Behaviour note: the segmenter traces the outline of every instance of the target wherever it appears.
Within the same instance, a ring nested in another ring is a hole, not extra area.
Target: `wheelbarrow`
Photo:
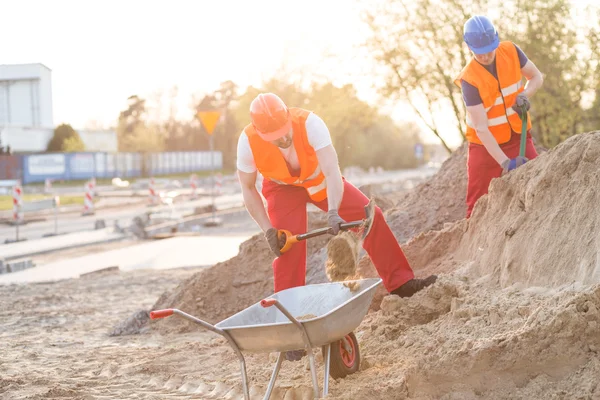
[[[244,396],[245,400],[250,400],[245,361],[242,352],[256,353],[275,352],[279,353],[264,399],[270,398],[286,352],[294,350],[306,350],[309,362],[314,398],[320,398],[313,349],[321,347],[324,360],[323,398],[328,394],[329,377],[342,378],[357,371],[360,364],[360,354],[357,340],[353,332],[360,324],[367,313],[376,290],[382,280],[377,278],[310,285],[292,288],[281,291],[214,325],[208,323],[177,309],[154,310],[150,314],[151,319],[163,318],[176,314],[224,337],[232,347],[239,359]]]

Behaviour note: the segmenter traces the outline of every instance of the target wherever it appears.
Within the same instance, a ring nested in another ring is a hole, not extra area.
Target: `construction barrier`
[[[223,168],[222,152],[196,151],[192,152],[127,153],[84,152],[68,153],[51,153],[20,155],[0,156],[0,180],[15,179],[21,179],[23,185],[36,182],[43,183],[47,178],[56,181],[86,180],[93,177],[111,179],[115,177],[126,178],[132,178],[197,172]]]
[[[22,219],[22,214],[21,210],[22,204],[22,190],[21,185],[19,180],[13,188],[13,217],[14,223],[18,226]],[[18,239],[18,228],[17,230],[17,241]]]
[[[221,194],[222,182],[222,175],[221,173],[217,173],[216,175],[216,179],[215,188],[216,195],[220,195]]]
[[[151,177],[149,181],[149,205],[154,206],[152,205],[156,205],[159,203],[158,199],[158,195],[156,190],[154,177]]]
[[[190,185],[192,190],[191,195],[191,199],[194,200],[198,198],[197,192],[197,176],[196,174],[192,174],[190,177]]]
[[[85,191],[84,196],[84,206],[82,214],[84,216],[91,215],[95,215],[93,196],[94,198],[95,179],[90,179],[84,186]]]
[[[19,227],[23,222],[25,212],[39,211],[43,210],[54,209],[55,226],[55,230],[54,234],[47,234],[43,236],[58,235],[58,215],[59,197],[57,196],[52,198],[28,202],[24,202],[22,198],[22,189],[19,181],[13,188],[13,218],[16,230],[16,236],[14,241],[18,242],[26,239],[20,237],[19,231]],[[13,242],[13,240],[6,239],[5,243]]]

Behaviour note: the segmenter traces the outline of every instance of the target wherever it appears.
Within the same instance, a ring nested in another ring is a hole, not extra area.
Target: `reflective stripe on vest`
[[[455,80],[455,84],[460,87],[463,80],[476,87],[479,91],[487,117],[489,130],[500,145],[509,141],[513,132],[521,134],[521,118],[512,108],[519,93],[523,92],[522,76],[517,52],[513,42],[501,42],[496,52],[496,59],[497,79],[479,63],[475,59],[471,60]],[[467,128],[466,137],[469,142],[482,144],[479,138],[475,127],[467,112],[466,119]],[[528,124],[527,129],[531,129],[531,119],[528,114]]]
[[[292,120],[293,142],[300,165],[300,177],[292,177],[283,156],[277,146],[262,140],[256,133],[253,127],[249,124],[243,131],[247,135],[257,168],[263,177],[277,184],[299,186],[304,187],[313,201],[321,201],[327,198],[325,177],[318,163],[315,151],[308,141],[305,123],[310,111],[297,108],[289,108]]]

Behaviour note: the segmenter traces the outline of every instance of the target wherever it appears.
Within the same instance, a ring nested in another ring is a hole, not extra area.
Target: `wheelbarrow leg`
[[[309,359],[309,363],[311,372],[311,377],[313,385],[314,394],[314,398],[318,399],[319,397],[320,399],[317,377],[315,362],[314,355],[312,349],[312,348],[307,351]]]
[[[272,374],[266,393],[264,397],[264,400],[269,400],[271,395],[274,388],[275,382],[278,376],[285,354],[284,352],[280,352],[278,356],[277,361]]]
[[[289,311],[276,299],[270,298],[268,299],[263,299],[260,303],[264,308],[269,307],[274,305],[295,325],[296,325],[302,334],[302,337],[305,344],[305,349],[308,355],[314,394],[314,398],[318,399],[320,397],[315,364],[314,355],[312,351],[312,345],[308,336],[308,334],[303,324],[290,314]]]
[[[331,343],[326,346],[326,352],[324,370],[323,397],[326,397],[328,394],[328,385],[330,368],[331,350]]]

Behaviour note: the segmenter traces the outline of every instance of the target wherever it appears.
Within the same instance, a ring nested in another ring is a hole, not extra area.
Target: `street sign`
[[[210,137],[209,141],[211,157],[211,174],[213,190],[211,194],[212,202],[212,218],[205,221],[204,226],[209,227],[221,226],[221,219],[216,217],[216,213],[215,196],[216,192],[215,185],[215,162],[214,139],[213,132],[220,118],[220,111],[212,111],[200,111],[196,114]]]
[[[199,111],[197,115],[206,130],[209,135],[212,135],[214,129],[217,124],[220,117],[220,111]]]
[[[424,155],[424,151],[423,146],[421,143],[416,143],[414,147],[414,150],[415,156],[418,160],[422,160]]]

